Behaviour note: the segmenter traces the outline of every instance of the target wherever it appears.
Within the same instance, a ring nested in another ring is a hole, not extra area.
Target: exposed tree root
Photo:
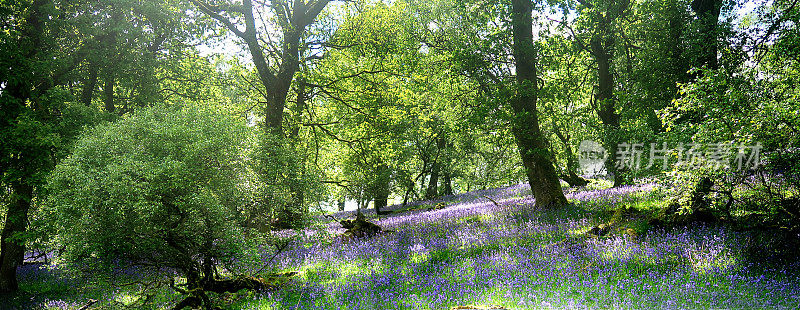
[[[381,227],[375,224],[368,221],[364,218],[363,214],[358,213],[355,220],[341,220],[340,223],[346,230],[343,235],[343,238],[347,239],[360,238],[367,238],[382,233],[383,231]]]

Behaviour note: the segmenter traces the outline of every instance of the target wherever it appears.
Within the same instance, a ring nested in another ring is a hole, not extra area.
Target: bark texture
[[[512,11],[513,51],[516,69],[517,94],[512,100],[512,108],[516,117],[512,129],[527,176],[537,205],[544,207],[555,207],[567,204],[554,167],[549,158],[547,145],[544,137],[541,132],[537,112],[538,87],[537,82],[536,53],[533,43],[532,28],[532,0],[512,0]]]

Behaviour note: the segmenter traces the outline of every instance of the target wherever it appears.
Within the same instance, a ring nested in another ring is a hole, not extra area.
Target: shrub
[[[77,142],[73,153],[57,166],[49,179],[48,195],[42,215],[52,238],[50,242],[64,248],[60,258],[67,262],[99,267],[120,263],[143,266],[156,271],[175,271],[187,278],[186,289],[176,289],[190,295],[184,306],[197,306],[208,299],[203,291],[211,291],[222,282],[216,278],[218,266],[242,260],[243,253],[257,253],[251,232],[244,228],[244,216],[253,196],[255,178],[248,163],[248,152],[252,149],[253,133],[242,121],[232,117],[192,107],[155,107],[137,113],[113,123],[99,126],[85,133]],[[249,289],[257,286],[238,277]]]

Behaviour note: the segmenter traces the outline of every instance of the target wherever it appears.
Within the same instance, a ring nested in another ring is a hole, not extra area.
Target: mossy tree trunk
[[[512,129],[536,204],[545,207],[559,207],[567,204],[554,167],[551,161],[545,139],[540,130],[536,104],[538,97],[536,58],[537,53],[533,44],[532,25],[532,13],[533,5],[531,0],[512,0],[512,16],[513,50],[516,72],[517,92],[511,103],[515,118]]]

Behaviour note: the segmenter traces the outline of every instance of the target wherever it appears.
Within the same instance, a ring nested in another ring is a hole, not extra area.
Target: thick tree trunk
[[[429,180],[428,181],[428,185],[426,190],[425,199],[432,199],[438,197],[438,183],[440,166],[439,165],[438,160],[434,160],[432,164],[432,168]]]
[[[313,90],[308,88],[308,85],[305,79],[301,78],[297,79],[296,96],[296,104],[293,108],[293,114],[296,116],[294,121],[295,125],[294,126],[289,134],[289,138],[296,141],[299,139],[299,135],[302,121],[304,113],[307,107],[308,101]]]
[[[383,191],[379,193],[375,196],[374,203],[374,207],[376,211],[376,214],[381,215],[386,214],[381,210],[384,208],[388,206],[388,191]]]
[[[447,142],[445,137],[441,136],[442,137],[437,138],[437,155],[434,159],[432,163],[431,173],[428,186],[426,192],[425,199],[431,199],[435,198],[439,196],[439,191],[438,186],[442,163],[445,159],[445,150]]]
[[[446,137],[443,137],[440,142],[441,143],[440,148],[441,146],[440,154],[442,164],[440,170],[442,176],[442,180],[440,188],[440,196],[445,196],[453,194],[452,183],[452,159],[450,154],[449,149],[453,144],[447,141]]]
[[[419,192],[414,191],[413,185],[411,188],[413,196],[411,199],[424,198],[424,194],[426,193],[426,176],[429,172],[429,163],[431,163],[430,159],[425,156],[421,158],[422,164],[422,169],[415,180],[413,181],[415,186],[417,185],[416,182],[419,181]]]
[[[264,122],[263,124],[265,132],[281,138],[284,135],[282,125],[284,112],[285,102],[288,95],[288,92],[281,89],[274,89],[266,99],[267,104],[264,110]]]
[[[523,164],[525,168],[529,183],[537,205],[544,207],[557,207],[567,204],[554,167],[549,158],[546,142],[541,132],[539,125],[536,105],[538,97],[538,91],[536,65],[536,52],[533,45],[532,26],[532,0],[512,0],[513,53],[515,59],[516,71],[517,93],[512,102],[512,107],[516,117],[512,128]]]
[[[112,113],[116,110],[114,99],[114,89],[116,82],[116,71],[117,69],[114,62],[120,58],[117,52],[117,31],[113,30],[116,25],[120,22],[123,16],[120,10],[114,10],[111,17],[111,26],[112,30],[109,30],[107,36],[102,40],[104,47],[108,52],[107,56],[109,59],[106,64],[103,91],[103,97],[104,107],[107,112]]]
[[[11,202],[8,206],[4,226],[0,238],[0,294],[13,292],[19,289],[16,275],[17,267],[22,263],[25,250],[25,241],[23,237],[28,227],[28,214],[34,189],[30,182],[37,171],[45,167],[29,167],[31,159],[37,156],[49,156],[49,150],[45,149],[42,154],[33,154],[23,151],[15,155],[16,150],[0,155],[6,157],[2,161],[8,160],[12,162],[11,166],[20,174],[15,180],[9,182],[13,192]],[[32,101],[34,110],[41,108],[35,95],[46,92],[53,85],[41,77],[43,72],[35,72],[40,77],[40,88],[33,87],[37,80],[31,80],[26,76],[22,78],[13,78],[3,77],[8,84],[6,89],[0,94],[0,98],[3,102],[0,121],[0,134],[16,130],[16,118],[27,109],[25,105],[28,100]],[[50,0],[34,0],[28,9],[30,15],[21,27],[20,41],[26,43],[19,46],[25,49],[20,53],[34,60],[42,50],[46,23],[47,19],[44,8],[50,4]],[[30,67],[21,66],[17,71],[31,70]],[[0,168],[9,168],[5,166]]]
[[[32,186],[19,183],[12,186],[13,189],[12,202],[9,206],[1,236],[0,237],[0,293],[6,293],[18,290],[18,284],[16,275],[17,267],[22,264],[25,250],[25,245],[24,241],[20,236],[26,232],[28,225],[28,212],[30,208],[33,191]]]
[[[300,61],[301,41],[308,25],[312,23],[326,6],[329,0],[303,1],[294,1],[291,5],[285,1],[272,2],[268,7],[274,12],[282,33],[281,42],[266,42],[266,49],[258,35],[259,28],[256,23],[252,0],[241,0],[241,6],[236,7],[245,26],[244,32],[236,22],[221,14],[223,10],[218,6],[209,4],[200,0],[191,0],[202,11],[209,16],[219,21],[230,31],[244,42],[251,56],[260,80],[266,91],[265,97],[266,105],[262,110],[264,114],[263,130],[268,135],[272,136],[272,144],[266,147],[278,150],[282,147],[281,141],[285,136],[283,125],[284,110],[288,94],[295,76],[300,67]],[[267,60],[265,49],[275,53],[277,59]],[[271,49],[277,46],[281,47],[278,52]],[[267,39],[273,37],[268,34]]]
[[[410,195],[414,190],[416,182],[412,181],[413,182],[410,182],[404,194],[403,201],[402,205],[405,206],[407,205]]]
[[[314,21],[330,0],[319,0],[306,3],[302,1],[295,1],[291,8],[285,3],[275,3],[272,8],[277,14],[278,18],[285,18],[280,22],[283,33],[283,39],[280,45],[279,61],[277,70],[272,69],[271,63],[267,61],[262,45],[257,35],[257,30],[252,0],[242,0],[241,11],[246,30],[242,31],[232,21],[221,15],[218,8],[198,0],[192,0],[204,13],[222,22],[227,28],[244,41],[251,55],[261,82],[265,87],[267,92],[266,101],[264,127],[266,131],[279,137],[283,135],[282,123],[286,99],[294,77],[299,68],[301,39],[308,25]]]

